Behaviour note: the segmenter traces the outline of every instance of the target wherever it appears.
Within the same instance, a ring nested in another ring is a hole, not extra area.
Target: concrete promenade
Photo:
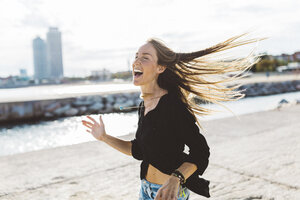
[[[206,138],[211,150],[210,163],[203,177],[211,181],[210,190],[212,200],[300,200],[300,122],[300,105],[295,105],[277,110],[241,115],[240,120],[234,117],[202,122],[204,129],[202,133]],[[139,166],[140,162],[113,149],[101,141],[94,141],[75,145],[0,157],[0,200],[38,200],[42,199],[77,200],[137,200],[140,187],[139,172]],[[190,200],[199,200],[207,198],[192,193]],[[123,137],[126,141],[134,138],[134,133]]]

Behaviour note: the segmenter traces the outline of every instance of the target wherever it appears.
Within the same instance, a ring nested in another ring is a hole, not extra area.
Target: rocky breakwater
[[[73,98],[71,98],[52,100],[30,101],[22,102],[0,103],[0,123],[17,122],[21,122],[35,120],[45,120],[50,119],[50,120],[62,117],[78,116],[82,115],[93,114],[105,113],[122,112],[129,112],[137,109],[136,106],[138,106],[141,101],[140,97],[140,92],[133,93],[129,93],[109,94],[98,96],[84,96]],[[124,107],[125,109],[120,110],[120,107]],[[127,107],[134,107],[132,108],[126,108]]]
[[[292,80],[294,81],[274,82],[270,82],[252,83],[243,85],[238,88],[238,90],[242,90],[241,94],[242,93],[245,94],[245,97],[251,97],[262,96],[278,94],[290,92],[295,92],[300,91],[300,80]],[[196,103],[204,103],[200,98],[196,97],[195,100]]]
[[[142,100],[140,97],[140,92],[135,92],[133,93],[126,93],[108,94],[96,96],[83,96],[74,98],[70,98],[53,100],[29,101],[25,102],[3,103],[0,104],[0,123],[17,122],[22,122],[30,120],[53,119],[64,117],[77,116],[91,114],[119,112],[129,112],[137,109],[137,107]],[[246,97],[251,97],[283,93],[300,91],[300,80],[292,80],[294,81],[274,82],[267,82],[246,84],[238,88],[238,90],[242,90]],[[204,103],[197,97],[194,99],[196,103]],[[120,107],[135,107],[121,110]]]
[[[250,97],[261,96],[278,94],[283,93],[300,91],[300,80],[292,80],[294,81],[274,82],[269,82],[255,83],[243,85],[240,88],[239,86],[239,90],[243,90],[246,97]]]

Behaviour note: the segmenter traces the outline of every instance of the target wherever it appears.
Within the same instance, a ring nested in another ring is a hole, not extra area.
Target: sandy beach
[[[211,150],[210,163],[202,177],[211,181],[210,186],[211,199],[216,200],[232,199],[237,200],[254,200],[258,199],[269,200],[300,200],[300,104],[280,109],[243,115],[238,118],[233,117],[202,122],[203,128],[202,133],[206,138]],[[52,199],[65,200],[132,200],[137,199],[140,187],[139,170],[140,162],[113,149],[104,143],[95,141],[68,146],[0,157],[0,200],[48,200]],[[195,200],[208,199],[192,193],[190,199]],[[128,140],[133,138],[134,134],[122,137]]]

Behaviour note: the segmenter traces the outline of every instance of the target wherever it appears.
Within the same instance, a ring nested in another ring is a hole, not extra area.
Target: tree
[[[276,60],[272,60],[264,59],[262,60],[256,64],[256,71],[259,72],[274,71],[275,71],[275,66],[276,68],[275,61]]]

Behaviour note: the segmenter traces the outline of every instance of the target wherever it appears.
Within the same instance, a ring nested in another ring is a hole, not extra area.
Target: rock
[[[47,111],[44,115],[44,117],[49,118],[55,117],[54,116],[52,113],[48,112]]]
[[[289,102],[285,99],[282,99],[278,104],[277,109],[280,110],[281,108],[288,107],[292,105],[296,104],[296,102]]]
[[[103,100],[103,97],[101,96],[93,96],[92,101],[95,102],[101,102],[102,104]]]
[[[117,103],[113,105],[113,110],[118,112],[121,111],[120,107],[121,107],[125,108],[123,110],[127,109],[126,110],[128,109],[126,108],[127,106],[122,103]]]
[[[94,112],[98,111],[97,112],[101,111],[104,107],[104,105],[102,103],[98,102],[92,105],[93,106],[88,107],[88,111]]]
[[[290,103],[285,99],[282,99],[279,103],[280,104]]]
[[[104,96],[103,97],[103,102],[106,104],[110,104],[114,102],[115,100],[114,96],[112,95],[106,95]]]
[[[65,112],[71,108],[70,104],[68,104],[64,106],[55,110],[53,113],[58,116],[60,116],[64,114]]]
[[[135,101],[132,99],[128,99],[128,102],[127,100],[126,105],[132,106],[136,106]]]
[[[265,95],[269,95],[269,90],[265,88],[262,88],[260,92],[261,93],[259,94],[264,96]]]
[[[139,98],[135,98],[134,102],[135,100],[135,105],[138,106],[142,101],[143,100]]]
[[[270,90],[271,94],[278,94],[282,92],[276,87],[271,87]]]
[[[52,103],[45,108],[45,111],[48,112],[52,112],[57,109],[61,107],[61,106],[60,102],[56,102]]]
[[[135,109],[133,108],[126,108],[128,107],[132,107],[136,106],[133,100],[131,99],[127,100],[127,101],[122,103],[118,102],[115,104],[114,103],[113,109],[116,111],[126,111]],[[121,110],[120,107],[121,107],[125,108]]]
[[[140,98],[139,95],[140,97],[140,92],[136,92],[134,93],[129,93],[129,97],[130,96],[134,99]]]
[[[296,80],[292,81],[291,81],[264,83],[252,83],[240,86],[238,90],[242,90],[246,89],[246,91],[241,92],[243,93],[248,97],[260,96],[276,94],[290,92],[299,91],[300,89],[300,81]]]
[[[205,104],[206,102],[204,100],[197,96],[196,95],[193,99],[196,104]]]
[[[83,114],[87,111],[87,107],[86,106],[82,106],[77,109],[79,109],[79,113],[77,114]]]
[[[107,113],[112,112],[113,112],[114,108],[113,110],[113,105],[109,103],[110,104],[106,104],[105,109],[103,111]]]
[[[85,106],[89,106],[93,104],[93,101],[89,99],[83,99],[85,100],[81,99],[76,99],[76,101],[74,102],[72,102],[72,106],[76,107]]]
[[[126,92],[123,96],[127,99],[133,99],[134,97],[135,96],[131,93],[127,93],[126,95]]]
[[[78,114],[79,110],[75,108],[71,108],[65,112],[65,115],[68,116],[74,116]]]
[[[19,103],[15,105],[13,105],[10,111],[10,116],[17,117],[15,118],[20,118],[24,117],[24,118],[32,115],[33,113],[33,108],[32,104],[24,102],[25,103]]]
[[[120,96],[115,99],[115,103],[124,103],[129,99],[124,96]]]

